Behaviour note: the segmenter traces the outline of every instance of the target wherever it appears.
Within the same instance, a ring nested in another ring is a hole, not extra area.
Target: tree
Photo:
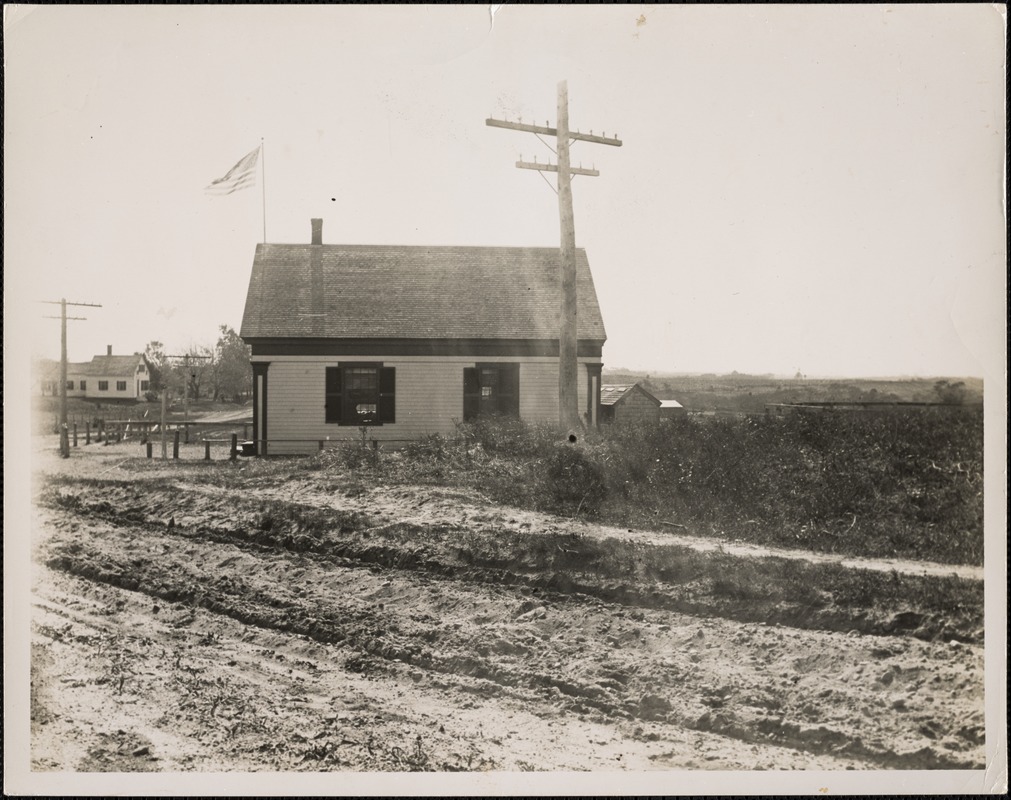
[[[185,370],[184,378],[189,399],[194,401],[200,398],[201,387],[216,400],[217,393],[213,379],[215,368],[216,351],[203,345],[191,345],[185,353],[182,366],[177,364],[177,369]]]
[[[146,345],[144,356],[150,377],[150,387],[153,392],[160,392],[167,384],[172,367],[164,351],[164,346],[161,342],[153,340]]]
[[[251,349],[229,325],[219,325],[220,336],[214,349],[215,397],[230,398],[235,402],[241,402],[252,393]]]
[[[948,380],[937,380],[934,385],[934,390],[937,395],[940,402],[947,404],[962,404],[966,402],[968,391],[964,382],[960,381],[954,383]]]

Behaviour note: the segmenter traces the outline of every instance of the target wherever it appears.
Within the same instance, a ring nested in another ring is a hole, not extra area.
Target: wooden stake
[[[162,460],[167,460],[166,424],[166,407],[168,390],[163,387],[161,401],[161,422],[160,426],[161,436],[161,453]]]

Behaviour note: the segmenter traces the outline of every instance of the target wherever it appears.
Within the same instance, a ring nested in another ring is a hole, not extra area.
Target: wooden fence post
[[[148,441],[145,443],[146,447],[146,458],[151,459],[153,455],[153,445],[151,441]]]
[[[233,433],[231,436],[231,443],[230,460],[234,462],[237,458],[237,450],[238,452],[237,443],[238,435]]]
[[[85,441],[86,445],[90,445],[91,440],[90,423],[89,421],[85,421]]]
[[[73,447],[76,448],[78,447],[78,439],[77,424],[76,421],[73,425]]]
[[[179,459],[179,448],[180,434],[178,428],[174,431],[173,448],[173,459]]]
[[[205,453],[204,460],[211,461],[211,443],[209,440],[205,440]]]
[[[319,440],[318,445],[319,452],[323,452],[324,448],[324,440]]]

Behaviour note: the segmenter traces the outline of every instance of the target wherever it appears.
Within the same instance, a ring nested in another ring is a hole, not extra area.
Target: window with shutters
[[[374,364],[353,363],[326,368],[325,385],[325,422],[342,425],[381,425],[395,422],[395,368]]]
[[[479,417],[498,416],[506,416],[519,417],[519,363],[487,363],[464,369],[464,421],[471,421]]]

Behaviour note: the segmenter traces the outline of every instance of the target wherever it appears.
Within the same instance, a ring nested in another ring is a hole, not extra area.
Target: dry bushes
[[[663,424],[616,427],[589,433],[574,445],[556,428],[501,419],[458,425],[454,437],[430,436],[395,452],[377,454],[365,444],[349,444],[345,451],[321,453],[325,469],[346,470],[362,480],[474,487],[499,502],[564,515],[578,515],[618,525],[665,530],[676,528],[769,544],[876,557],[902,557],[971,564],[982,564],[982,413],[965,409],[954,411],[890,411],[886,413],[832,413],[778,417],[689,417]]]

